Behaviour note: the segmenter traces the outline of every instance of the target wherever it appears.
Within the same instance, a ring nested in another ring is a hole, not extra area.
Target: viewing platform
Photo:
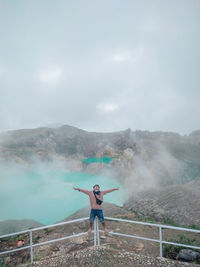
[[[196,235],[200,234],[200,230],[170,226],[169,225],[155,224],[118,218],[105,217],[105,221],[113,222],[120,227],[124,224],[131,225],[132,228],[125,227],[129,230],[132,229],[130,234],[122,232],[120,228],[115,228],[115,231],[111,230],[108,236],[104,235],[103,231],[99,229],[99,223],[97,219],[95,219],[93,234],[89,235],[85,230],[88,217],[85,217],[77,219],[71,220],[51,225],[39,227],[15,233],[0,236],[0,240],[6,243],[6,239],[23,236],[26,240],[25,245],[20,248],[13,248],[0,252],[0,258],[3,264],[5,263],[5,257],[12,257],[16,260],[19,257],[25,257],[22,251],[29,251],[29,254],[26,253],[26,263],[18,265],[16,261],[12,266],[65,266],[107,266],[109,262],[114,266],[188,266],[188,263],[170,260],[163,257],[163,246],[168,244],[192,249],[199,250],[199,246],[182,243],[178,243],[167,241],[163,238],[163,233],[167,230],[173,231],[172,230],[191,233]],[[142,235],[133,234],[136,229],[136,225],[148,227],[151,231],[149,232],[157,231],[157,237],[153,233],[153,236],[147,237],[145,233]],[[70,225],[71,234],[67,235],[62,228],[61,237],[52,238],[53,228],[63,227],[67,225]],[[152,245],[157,243],[158,255],[144,255],[145,249],[145,243],[149,249]],[[40,231],[45,231],[46,235],[45,237],[51,236],[50,240],[40,241],[41,236]],[[73,227],[75,224],[79,224],[79,233],[73,232]],[[131,240],[137,240],[135,248]],[[198,266],[200,265],[190,263],[190,266]],[[143,241],[138,243],[137,243],[139,239]],[[58,243],[62,244],[61,246],[57,246]],[[27,243],[29,238],[29,245]],[[38,251],[40,256],[38,258]]]

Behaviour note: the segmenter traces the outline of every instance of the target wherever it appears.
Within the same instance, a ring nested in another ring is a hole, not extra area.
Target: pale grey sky
[[[29,128],[50,125],[56,123],[67,124],[91,131],[115,131],[128,128],[154,131],[158,130],[178,132],[185,135],[200,127],[200,0],[123,0],[53,0],[20,0],[14,1],[0,0],[0,131],[23,128]]]

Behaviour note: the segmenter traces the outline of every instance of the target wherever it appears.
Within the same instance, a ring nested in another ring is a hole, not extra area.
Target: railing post
[[[97,222],[97,218],[95,218],[94,223],[94,246],[96,246],[97,241],[96,243],[97,239],[96,241],[97,237],[97,224],[96,226]]]
[[[147,223],[129,220],[115,218],[105,217],[105,219],[124,222],[134,223],[144,225],[154,226],[158,228],[159,230],[159,238],[153,239],[134,235],[130,235],[119,233],[112,232],[113,235],[117,235],[126,237],[130,237],[145,240],[157,242],[159,243],[160,252],[160,256],[162,259],[163,255],[163,244],[169,244],[176,245],[182,247],[186,247],[194,249],[200,249],[200,246],[194,246],[183,244],[171,242],[168,242],[164,240],[162,240],[162,229],[171,229],[187,231],[196,233],[200,233],[200,231],[198,230],[186,228],[175,227],[164,225]],[[87,234],[85,232],[74,235],[74,233],[70,236],[66,236],[62,238],[55,239],[39,243],[40,244],[34,244],[33,241],[33,232],[36,231],[46,228],[47,228],[47,226],[42,226],[44,227],[40,227],[29,230],[19,232],[6,235],[0,236],[0,238],[3,238],[21,234],[28,233],[29,233],[30,245],[23,248],[18,249],[20,248],[5,251],[1,252],[0,250],[0,255],[2,255],[10,253],[20,251],[18,250],[29,249],[30,247],[30,257],[31,265],[33,264],[34,260],[34,247],[64,240],[69,238],[73,238],[75,236],[83,235]],[[104,232],[100,230],[99,229],[99,221],[96,217],[94,223],[94,246],[99,246],[100,244],[100,232]],[[87,218],[80,218],[82,219],[78,219],[62,223],[51,225],[49,227],[53,227],[66,224],[84,220],[89,219]]]
[[[98,218],[97,221],[97,245],[100,246],[100,242],[99,233],[99,227]]]
[[[33,253],[32,240],[32,231],[30,231],[30,252],[31,264],[33,264]]]
[[[160,243],[159,241],[160,245],[160,257],[162,258],[163,257],[162,244],[162,227],[159,227],[159,237]]]

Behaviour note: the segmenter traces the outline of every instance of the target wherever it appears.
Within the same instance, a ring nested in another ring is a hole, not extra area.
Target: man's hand
[[[79,190],[79,188],[74,188],[76,187],[72,188],[75,190]]]

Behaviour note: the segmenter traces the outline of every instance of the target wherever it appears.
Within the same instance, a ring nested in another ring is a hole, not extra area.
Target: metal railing
[[[84,217],[84,218],[77,219],[64,222],[51,225],[34,228],[27,230],[9,234],[0,236],[0,239],[3,238],[11,237],[12,236],[24,234],[29,233],[30,244],[28,246],[24,246],[20,248],[13,249],[1,252],[0,251],[0,256],[3,255],[10,253],[16,252],[27,249],[30,249],[30,254],[31,264],[33,263],[34,259],[34,250],[33,252],[34,247],[35,247],[52,243],[56,242],[61,241],[79,236],[85,235],[88,233],[86,232],[76,234],[72,234],[72,235],[47,241],[42,242],[34,244],[33,245],[33,240],[32,236],[33,232],[49,228],[58,227],[56,226],[61,226],[72,223],[79,222],[83,221],[88,220],[88,217]],[[95,224],[96,226],[96,223]]]
[[[149,238],[133,235],[129,235],[121,233],[111,232],[109,232],[109,234],[127,237],[139,239],[144,240],[151,241],[159,243],[160,247],[160,257],[163,257],[163,252],[162,245],[165,244],[169,244],[177,246],[191,248],[196,249],[200,249],[200,247],[198,246],[186,245],[186,244],[164,241],[162,237],[162,229],[169,229],[178,230],[196,233],[200,233],[200,230],[198,230],[186,228],[171,226],[166,225],[149,223],[136,221],[123,219],[113,218],[109,217],[105,217],[105,219],[110,220],[116,221],[129,223],[143,225],[154,227],[157,227],[159,230],[159,239],[155,239]]]
[[[144,240],[151,241],[159,243],[160,251],[160,257],[163,257],[163,244],[168,244],[183,247],[196,249],[200,249],[200,247],[198,246],[194,246],[185,244],[166,241],[163,240],[162,235],[162,229],[170,229],[190,232],[195,233],[200,233],[200,230],[191,229],[165,225],[142,222],[130,220],[115,218],[109,217],[105,217],[106,220],[135,224],[143,225],[147,226],[156,227],[159,229],[159,239],[148,238],[140,236],[134,235],[125,234],[117,232],[117,233],[112,231],[108,234],[119,236],[132,238]],[[15,252],[26,249],[30,249],[30,254],[31,264],[33,263],[34,259],[34,247],[35,247],[52,243],[57,242],[87,234],[87,232],[84,232],[76,234],[73,233],[72,235],[68,236],[38,243],[34,244],[33,243],[32,233],[39,230],[55,227],[64,225],[72,223],[84,221],[89,219],[88,217],[84,217],[84,218],[77,219],[55,224],[31,229],[24,231],[14,233],[0,236],[0,239],[8,237],[22,234],[29,233],[30,239],[30,245],[28,246],[23,246],[25,247],[0,252],[0,255],[4,255],[6,254]],[[99,226],[97,218],[95,218],[94,225],[94,230],[92,231],[94,234],[94,246],[100,246],[100,232],[104,232],[101,230],[99,230]]]

